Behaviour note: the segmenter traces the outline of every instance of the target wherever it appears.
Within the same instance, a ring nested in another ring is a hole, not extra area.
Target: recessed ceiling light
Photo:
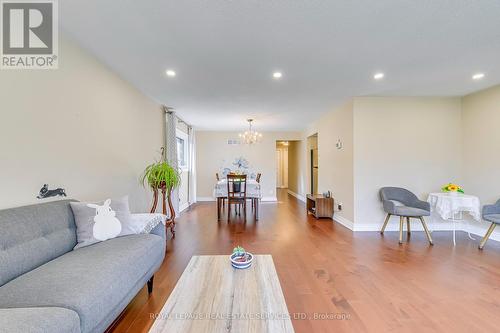
[[[172,70],[167,70],[166,73],[167,76],[170,77],[174,77],[176,76],[176,72]]]
[[[274,72],[273,74],[273,78],[278,79],[282,77],[282,73],[280,72]]]
[[[474,80],[479,80],[485,77],[485,74],[483,73],[477,73],[473,75],[472,78]]]
[[[373,78],[376,80],[380,80],[384,78],[385,74],[381,72],[374,74]]]

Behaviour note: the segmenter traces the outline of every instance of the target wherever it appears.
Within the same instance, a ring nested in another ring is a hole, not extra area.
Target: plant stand
[[[161,191],[162,197],[162,213],[167,216],[167,203],[168,201],[169,214],[169,218],[166,222],[166,229],[170,228],[171,233],[173,238],[175,238],[175,211],[172,204],[171,198],[172,188],[167,190],[165,186],[153,189],[153,202],[152,207],[150,213],[155,213],[157,207],[159,196],[159,190]]]

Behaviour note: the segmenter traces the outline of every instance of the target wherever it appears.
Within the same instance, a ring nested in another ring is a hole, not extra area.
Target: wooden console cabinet
[[[334,208],[334,200],[332,197],[328,198],[325,197],[321,194],[308,194],[306,198],[306,203],[307,211],[316,217],[316,219],[321,218],[333,218]]]

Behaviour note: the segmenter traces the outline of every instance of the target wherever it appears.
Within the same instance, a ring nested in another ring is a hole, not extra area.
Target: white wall
[[[218,172],[224,161],[231,162],[236,158],[242,156],[246,158],[250,163],[253,170],[262,173],[261,181],[263,200],[276,200],[276,140],[297,140],[301,139],[301,132],[263,132],[262,142],[252,145],[227,145],[227,139],[238,139],[238,132],[201,131],[197,131],[196,134],[197,195],[198,201],[211,200],[213,196],[213,189],[215,181],[215,173]]]
[[[335,200],[335,205],[342,203],[343,209],[335,212],[335,216],[336,220],[351,227],[354,220],[353,168],[353,104],[350,102],[343,106],[326,114],[310,126],[306,132],[306,136],[318,133],[318,193],[322,193],[330,190]],[[336,149],[336,143],[340,139],[343,144],[343,149]],[[306,172],[310,172],[308,163]]]
[[[394,186],[407,188],[425,201],[429,192],[439,192],[442,185],[448,182],[462,183],[461,170],[461,98],[362,97],[354,99],[354,189],[355,205],[354,230],[376,230],[383,224],[384,214],[378,195],[379,188],[386,186]]]
[[[467,192],[479,196],[482,204],[492,204],[500,198],[500,85],[477,93],[466,96],[462,99],[463,137],[463,143],[464,187]],[[490,223],[481,222],[480,224],[474,223],[480,234],[484,234]],[[493,237],[500,240],[500,228],[496,228]]]
[[[162,144],[162,112],[158,104],[142,94],[76,45],[62,37],[60,43],[59,70],[22,70],[0,71],[0,207],[4,208],[39,202],[35,197],[43,184],[47,183],[52,187],[64,187],[69,197],[85,200],[97,200],[129,194],[132,210],[145,211],[150,203],[149,191],[144,190],[137,180],[145,166],[157,158]]]

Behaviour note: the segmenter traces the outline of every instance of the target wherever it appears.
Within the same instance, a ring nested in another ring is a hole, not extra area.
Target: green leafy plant
[[[244,248],[240,246],[238,246],[233,249],[233,254],[241,255],[242,256],[246,254],[246,252]]]
[[[159,161],[161,162],[156,162],[146,167],[142,176],[141,177],[141,181],[144,186],[148,186],[154,189],[166,187],[168,189],[176,188],[180,185],[181,181],[180,173],[176,169],[170,165],[165,161]]]

